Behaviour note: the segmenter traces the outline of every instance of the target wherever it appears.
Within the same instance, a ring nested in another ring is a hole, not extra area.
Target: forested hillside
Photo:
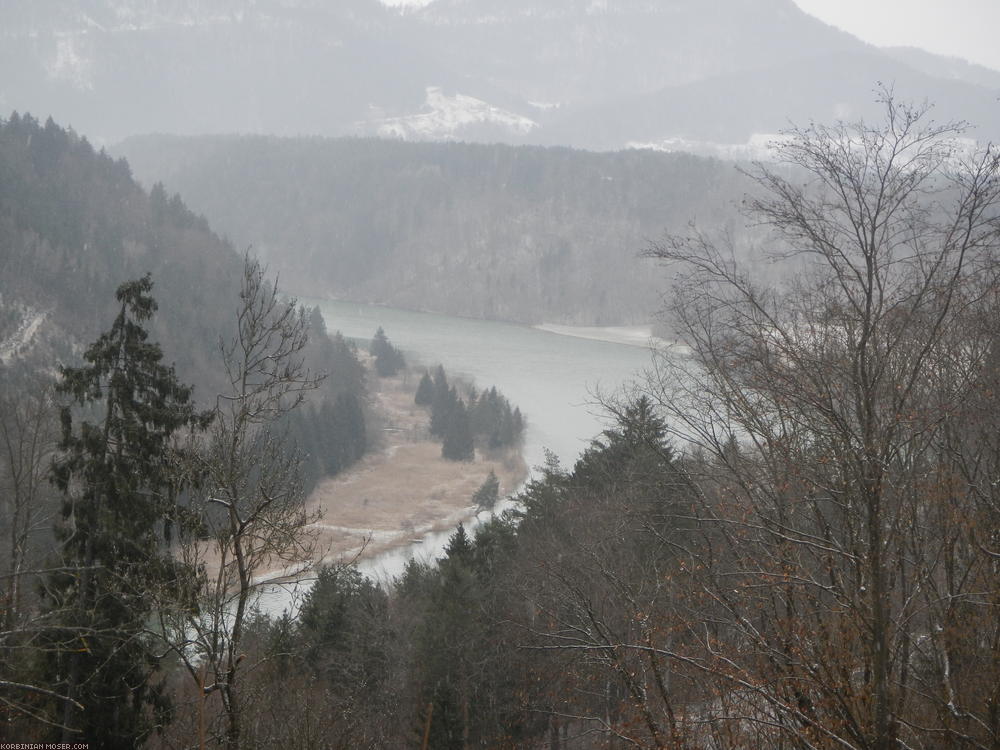
[[[184,138],[153,136],[127,140],[117,148],[147,184],[162,180],[236,242],[255,246],[295,292],[477,317],[530,322],[552,321],[598,324],[648,322],[658,305],[658,280],[637,254],[669,226],[679,227],[696,217],[703,226],[719,226],[732,219],[747,185],[733,165],[689,156],[631,151],[598,155],[569,149],[462,144],[412,144],[380,140],[241,137]]]
[[[148,193],[133,179],[128,163],[95,151],[86,139],[48,120],[44,126],[31,117],[15,114],[0,123],[0,364],[53,373],[57,365],[77,362],[87,341],[93,339],[116,314],[115,289],[123,282],[150,274],[161,312],[152,318],[150,334],[187,382],[195,385],[195,401],[208,406],[225,383],[218,346],[233,334],[242,272],[242,258],[175,194],[171,196],[157,183]],[[332,373],[296,420],[309,419],[309,429],[295,424],[294,436],[310,455],[309,487],[321,476],[360,457],[365,445],[350,448],[350,459],[326,460],[326,454],[340,452],[318,426],[329,422],[336,403],[351,415],[352,431],[363,427],[364,372],[352,349],[339,335],[330,340],[322,318],[315,312],[307,319],[314,336],[304,353],[314,371]]]
[[[0,124],[0,337],[7,345],[0,357],[6,361],[28,357],[40,362],[79,355],[82,344],[98,333],[115,312],[114,290],[123,281],[151,273],[164,310],[154,323],[153,334],[186,377],[201,384],[218,383],[212,376],[215,342],[226,328],[238,287],[241,260],[232,247],[212,232],[204,219],[189,211],[177,195],[170,196],[158,185],[147,193],[133,180],[128,164],[95,151],[86,139],[48,120],[44,125],[27,115],[14,114]]]
[[[878,105],[871,93],[877,81],[891,82],[899,95],[927,97],[943,119],[963,117],[982,126],[974,135],[984,140],[997,139],[996,80],[983,75],[977,82],[966,82],[975,69],[947,69],[939,58],[931,55],[911,61],[900,53],[890,57],[874,48],[849,52],[838,51],[812,56],[794,64],[765,69],[746,68],[685,85],[673,86],[640,96],[623,96],[615,101],[555,114],[546,134],[546,143],[574,142],[591,149],[614,148],[620,141],[619,133],[628,130],[631,144],[698,153],[715,145],[748,146],[754,134],[776,134],[790,122],[879,117]],[[666,138],[664,123],[671,124]]]
[[[226,539],[224,550],[211,558],[226,594],[232,581],[259,573],[261,541],[273,529],[301,517],[304,499],[319,479],[345,469],[369,449],[365,372],[354,347],[338,335],[328,336],[322,317],[287,300],[253,257],[242,258],[179,200],[156,185],[148,194],[132,178],[128,165],[97,152],[74,132],[18,114],[0,122],[0,692],[0,739],[20,738],[44,725],[65,739],[83,730],[100,747],[132,747],[159,688],[146,692],[146,670],[156,663],[142,638],[159,587],[176,585],[177,539]],[[211,486],[213,499],[228,491],[231,514],[214,513],[199,504],[198,490]],[[21,719],[52,709],[51,717],[26,731]],[[265,559],[282,554],[282,541],[270,536]],[[239,573],[225,561],[238,547]],[[205,569],[192,565],[183,570],[201,576]]]

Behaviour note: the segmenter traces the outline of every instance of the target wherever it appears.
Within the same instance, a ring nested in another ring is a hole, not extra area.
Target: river
[[[598,340],[601,329],[581,328],[579,337],[567,334],[575,329],[567,326],[554,327],[559,333],[521,325],[408,311],[386,307],[301,298],[302,305],[319,306],[330,331],[338,330],[346,337],[369,341],[380,325],[395,346],[404,350],[410,360],[431,366],[442,363],[447,373],[473,380],[478,387],[497,386],[528,420],[524,451],[529,467],[542,464],[546,447],[555,453],[569,467],[605,424],[593,396],[597,388],[611,392],[625,386],[651,362],[646,339],[634,336],[632,344]]]
[[[638,329],[605,329],[552,326],[550,331],[523,325],[455,317],[347,302],[300,297],[300,304],[319,307],[329,330],[367,342],[381,325],[391,342],[404,351],[409,361],[431,367],[442,363],[449,376],[461,376],[481,388],[495,385],[525,416],[527,423],[523,453],[529,466],[543,465],[546,449],[555,453],[564,467],[571,467],[582,451],[608,425],[596,400],[597,391],[613,393],[629,386],[651,363],[647,337]],[[384,579],[397,574],[412,556],[429,560],[440,555],[451,531],[425,536],[423,543],[384,554],[359,566],[365,573]],[[268,596],[263,609],[280,612],[287,596]]]

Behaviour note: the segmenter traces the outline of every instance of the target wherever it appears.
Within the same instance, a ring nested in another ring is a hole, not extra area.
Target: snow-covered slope
[[[16,322],[12,329],[0,339],[0,365],[9,365],[14,361],[24,357],[29,354],[36,335],[46,320],[48,313],[25,305],[15,305],[4,309],[2,298],[0,298],[0,308],[8,315],[16,316]]]
[[[538,124],[529,118],[499,108],[479,99],[461,94],[446,95],[439,87],[427,87],[424,112],[379,120],[363,124],[362,127],[373,127],[378,136],[411,140],[447,140],[470,135],[476,128],[492,126],[512,133],[529,134]]]

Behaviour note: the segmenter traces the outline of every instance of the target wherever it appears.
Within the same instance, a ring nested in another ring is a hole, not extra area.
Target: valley
[[[598,750],[997,750],[1000,746],[1000,222],[1000,72],[962,59],[997,60],[993,0],[930,8],[896,0],[570,0],[0,0],[0,746],[105,750]]]
[[[432,557],[438,550],[422,547],[422,540],[433,532],[450,532],[461,522],[468,524],[480,510],[471,499],[492,470],[499,480],[500,499],[515,492],[527,477],[527,467],[518,447],[488,452],[479,451],[472,462],[449,461],[441,456],[441,444],[428,434],[430,420],[429,409],[413,404],[416,380],[411,372],[391,378],[378,379],[372,397],[381,433],[378,446],[354,466],[338,476],[322,480],[307,499],[307,513],[321,516],[310,528],[316,532],[316,563],[339,563],[371,560],[389,551],[407,547],[424,557]]]

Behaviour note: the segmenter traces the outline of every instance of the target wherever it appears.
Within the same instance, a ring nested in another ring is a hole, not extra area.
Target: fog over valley
[[[989,0],[961,0],[953,9],[809,0],[7,0],[0,4],[0,746],[165,750],[363,749],[997,750],[1000,736],[1000,152],[1000,70],[994,69]]]

